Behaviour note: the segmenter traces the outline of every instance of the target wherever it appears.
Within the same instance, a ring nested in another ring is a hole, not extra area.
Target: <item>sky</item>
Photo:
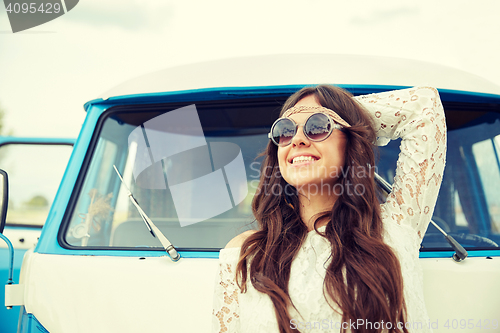
[[[500,3],[496,0],[470,1],[430,0],[412,1],[396,0],[330,1],[312,0],[264,1],[256,0],[251,2],[218,0],[209,1],[127,0],[81,0],[74,9],[57,19],[26,31],[13,34],[4,7],[0,3],[0,107],[6,111],[5,125],[15,136],[76,137],[85,118],[83,104],[124,81],[137,76],[173,66],[223,58],[271,54],[304,53],[370,55],[415,59],[453,67],[478,75],[500,86],[500,22],[498,18]]]

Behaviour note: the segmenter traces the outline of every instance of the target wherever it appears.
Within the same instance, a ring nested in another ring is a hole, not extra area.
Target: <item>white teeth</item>
[[[315,161],[316,159],[314,157],[310,156],[297,156],[299,157],[295,157],[292,161],[292,164],[304,162],[309,161]]]

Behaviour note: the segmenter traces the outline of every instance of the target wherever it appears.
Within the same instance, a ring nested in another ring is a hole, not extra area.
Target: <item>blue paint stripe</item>
[[[493,249],[491,250],[468,250],[468,257],[500,257],[500,249]],[[455,252],[453,251],[436,251],[430,252],[420,252],[419,258],[451,258],[452,256]]]
[[[127,250],[112,250],[111,248],[108,250],[93,250],[89,249],[81,250],[67,249],[61,248],[53,253],[45,253],[48,254],[67,255],[88,256],[126,257],[162,257],[167,256],[166,252],[162,251]],[[219,259],[219,251],[184,251],[180,250],[179,252],[182,258],[194,258]],[[500,257],[500,249],[493,249],[489,250],[468,250],[468,257]],[[453,251],[432,251],[427,252],[420,252],[419,258],[451,258],[454,253]]]
[[[103,105],[112,106],[118,104],[152,103],[167,102],[178,102],[188,100],[196,100],[229,99],[240,98],[245,95],[254,96],[259,95],[267,95],[271,96],[276,95],[290,94],[306,86],[312,85],[286,85],[284,86],[267,86],[245,87],[224,87],[197,89],[178,91],[152,93],[134,94],[112,97],[105,100],[101,99],[91,100],[84,105],[85,110],[89,110],[90,106],[95,105]],[[442,89],[438,88],[442,101],[458,102],[481,103],[500,103],[500,95],[476,92]],[[388,85],[369,85],[339,84],[338,86],[348,90],[355,95],[360,94],[366,94],[399,89],[410,88],[410,86]]]
[[[0,145],[11,144],[13,143],[16,144],[67,144],[71,145],[75,144],[76,140],[75,138],[54,138],[32,137],[18,137],[4,136],[0,136]]]
[[[62,248],[54,253],[43,252],[46,254],[64,255],[87,256],[92,256],[115,257],[166,257],[167,253],[164,251],[155,251],[133,250],[111,250],[113,249],[105,250],[80,250],[66,249]],[[182,258],[196,258],[219,259],[219,251],[184,251],[180,250],[179,252]]]

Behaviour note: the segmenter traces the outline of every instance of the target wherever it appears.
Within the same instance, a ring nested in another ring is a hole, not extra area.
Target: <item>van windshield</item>
[[[188,105],[166,105],[159,106],[116,108],[103,116],[102,125],[88,170],[66,232],[65,240],[70,246],[129,248],[157,248],[161,246],[157,238],[153,237],[129,198],[127,188],[121,185],[119,178],[113,168],[114,164],[122,175],[126,184],[141,207],[154,223],[178,249],[219,249],[237,234],[254,227],[251,202],[259,181],[261,159],[256,158],[268,143],[269,122],[278,117],[280,104],[275,101],[239,103],[199,103]]]
[[[244,231],[256,227],[251,208],[251,202],[258,185],[262,160],[258,155],[263,152],[269,140],[267,134],[273,122],[278,117],[283,98],[225,101],[198,102],[193,104],[160,104],[113,107],[102,115],[95,139],[91,145],[82,184],[75,191],[64,232],[64,241],[69,248],[108,249],[162,249],[159,240],[152,236],[137,210],[130,201],[128,187],[142,208],[177,249],[216,251],[224,246],[230,239]],[[443,182],[433,219],[439,226],[452,235],[468,249],[496,248],[500,242],[500,118],[494,110],[479,110],[472,104],[459,106],[444,102],[449,130],[447,161]],[[392,183],[399,151],[399,142],[395,141],[380,149],[380,160],[376,169],[383,178]],[[430,226],[423,241],[423,250],[450,250],[450,246],[434,226]],[[114,165],[122,174],[127,187],[123,186],[114,170]]]

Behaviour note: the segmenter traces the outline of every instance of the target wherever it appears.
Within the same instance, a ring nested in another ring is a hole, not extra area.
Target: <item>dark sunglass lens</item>
[[[295,133],[295,126],[291,120],[287,119],[281,119],[274,125],[272,133],[273,141],[277,144],[281,146],[289,144],[293,137]]]
[[[318,141],[324,140],[330,134],[332,125],[327,115],[319,113],[311,116],[306,122],[304,130],[306,134],[311,140]]]

